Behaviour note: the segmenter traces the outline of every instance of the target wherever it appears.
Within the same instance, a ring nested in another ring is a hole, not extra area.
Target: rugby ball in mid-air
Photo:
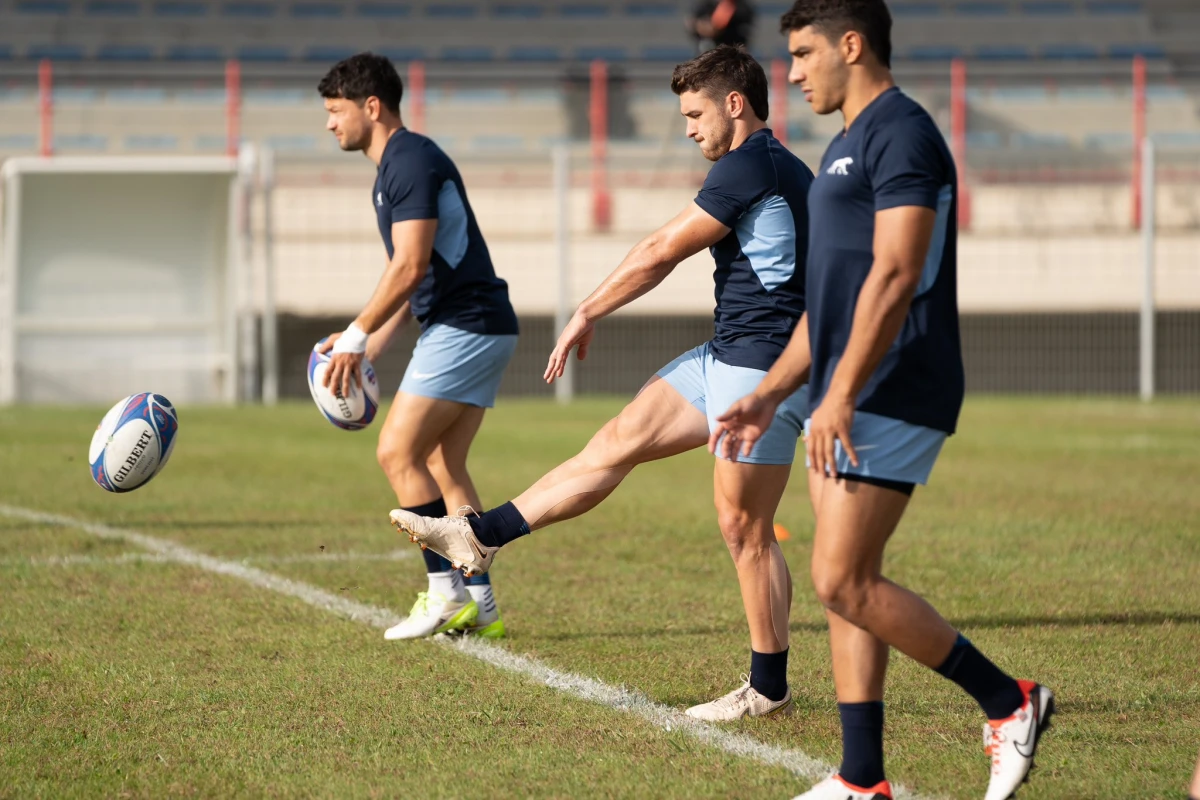
[[[325,373],[331,359],[329,353],[319,353],[317,349],[324,343],[323,338],[311,352],[307,367],[308,385],[314,401],[325,418],[334,425],[345,430],[359,430],[365,428],[373,421],[379,408],[380,396],[376,374],[370,362],[364,357],[361,363],[362,386],[355,386],[352,381],[349,395],[344,397],[339,389],[322,385]]]
[[[164,468],[173,450],[179,425],[176,411],[168,399],[161,395],[145,392],[125,398],[112,407],[104,417],[94,433],[89,450],[89,462],[93,481],[107,491],[117,493],[130,491],[146,483]]]

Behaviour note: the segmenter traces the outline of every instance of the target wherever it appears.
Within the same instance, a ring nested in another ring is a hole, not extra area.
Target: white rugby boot
[[[991,758],[991,775],[985,800],[1008,800],[1028,778],[1040,737],[1050,725],[1050,718],[1055,712],[1053,695],[1050,690],[1031,681],[1017,681],[1026,699],[1023,705],[1011,716],[1002,720],[990,720],[983,726],[984,749]]]
[[[455,569],[461,569],[465,576],[485,574],[490,568],[498,547],[489,547],[482,544],[475,535],[463,511],[473,513],[469,506],[463,506],[457,515],[438,518],[423,517],[402,509],[390,511],[390,520],[399,533],[407,536],[413,542],[432,550],[450,561]]]
[[[798,796],[792,800],[892,800],[893,796],[891,788],[887,781],[883,781],[870,788],[858,787],[843,780],[839,775],[835,774],[815,785],[807,792]]]
[[[468,596],[461,600],[448,599],[436,592],[420,592],[407,618],[385,631],[385,639],[390,640],[417,639],[466,628],[475,622],[479,612],[476,602]]]
[[[688,708],[685,712],[688,716],[705,721],[730,721],[748,717],[758,717],[792,712],[792,695],[790,687],[782,700],[774,701],[762,695],[750,685],[749,675],[742,674],[743,686],[711,702]]]

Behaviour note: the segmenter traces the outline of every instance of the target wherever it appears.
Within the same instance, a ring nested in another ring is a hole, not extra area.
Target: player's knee
[[[766,553],[769,548],[769,543],[762,534],[763,523],[744,509],[736,508],[718,508],[718,523],[724,540],[735,562],[747,555]]]
[[[815,592],[822,605],[847,620],[854,621],[861,618],[863,609],[867,603],[870,591],[870,580],[856,571],[825,563],[820,563],[814,560],[812,567],[812,579]]]
[[[416,468],[417,462],[411,448],[402,446],[395,440],[389,437],[381,437],[376,450],[377,461],[386,474],[390,476],[399,476]]]

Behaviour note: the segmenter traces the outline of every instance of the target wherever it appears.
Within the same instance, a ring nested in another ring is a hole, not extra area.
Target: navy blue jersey
[[[810,408],[815,409],[825,394],[850,337],[856,301],[872,266],[876,211],[915,205],[937,212],[933,236],[916,293],[900,333],[856,400],[860,410],[953,434],[965,391],[956,297],[957,183],[955,165],[941,133],[925,110],[895,87],[876,98],[828,148],[809,196],[811,228],[807,265],[807,296],[813,365],[810,381]]]
[[[431,139],[403,129],[396,132],[385,146],[373,192],[379,227],[389,258],[394,254],[391,225],[400,221],[434,219],[438,221],[431,262],[424,278],[410,299],[412,312],[423,330],[436,323],[480,334],[517,334],[517,319],[509,301],[506,283],[496,276],[490,256],[470,206],[460,174],[452,161]]]
[[[732,231],[710,249],[716,265],[714,274],[716,303],[712,349],[717,360],[728,365],[767,371],[781,354],[805,308],[805,260],[809,227],[806,196],[813,179],[810,169],[764,129],[754,132],[745,142],[719,159],[713,166],[694,202]]]

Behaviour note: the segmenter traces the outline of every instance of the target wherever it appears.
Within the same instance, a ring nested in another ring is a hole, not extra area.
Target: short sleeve
[[[714,163],[695,200],[696,204],[706,212],[727,227],[733,228],[738,219],[766,194],[767,187],[762,186],[753,177],[757,170],[735,157],[736,150]]]
[[[432,166],[414,161],[409,162],[397,161],[390,164],[384,179],[383,191],[386,199],[391,205],[390,218],[393,223],[411,220],[426,219],[436,219],[438,215],[438,196],[443,182]]]
[[[905,206],[917,206],[937,210],[939,193],[949,181],[944,145],[940,132],[928,125],[900,123],[886,127],[875,134],[866,144],[866,155],[872,186],[876,211]]]

